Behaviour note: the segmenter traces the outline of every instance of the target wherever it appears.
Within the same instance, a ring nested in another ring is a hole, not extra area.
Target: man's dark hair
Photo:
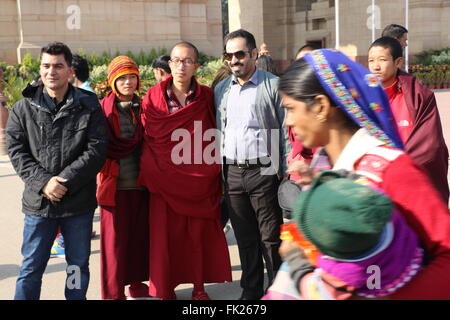
[[[66,62],[68,66],[72,66],[72,55],[71,51],[68,47],[68,46],[63,43],[59,42],[53,42],[46,45],[46,46],[41,49],[40,58],[42,59],[43,52],[52,55],[58,55],[63,54]]]
[[[249,32],[243,29],[239,29],[239,30],[234,31],[226,35],[224,39],[224,50],[225,52],[225,48],[228,41],[237,38],[244,38],[246,41],[247,48],[251,51],[256,48],[256,42],[254,36]]]
[[[299,48],[294,57],[296,57],[301,51],[306,50],[312,51],[315,50],[320,49],[320,47],[316,45],[312,44],[307,44],[303,45],[303,46]]]
[[[195,62],[197,62],[199,57],[199,52],[196,46],[193,44],[189,42],[185,41],[182,41],[174,45],[171,51],[173,51],[174,48],[179,46],[183,47],[187,47],[192,49],[194,52],[196,57],[195,58]]]
[[[152,68],[159,68],[163,69],[166,73],[170,74],[171,72],[168,62],[170,60],[170,56],[166,55],[162,55],[164,56],[160,56],[154,60],[152,64]]]
[[[382,47],[389,50],[393,58],[393,61],[400,57],[403,57],[403,50],[398,40],[395,39],[391,37],[381,37],[373,42],[369,48],[369,50],[373,47]]]
[[[73,57],[72,61],[72,65],[74,68],[75,75],[77,79],[83,82],[87,81],[89,78],[89,68],[87,60],[81,56],[77,54],[74,54]]]
[[[399,39],[404,35],[402,34],[408,33],[408,30],[404,27],[400,25],[396,24],[390,24],[385,27],[382,33],[382,37],[389,37],[397,39]]]

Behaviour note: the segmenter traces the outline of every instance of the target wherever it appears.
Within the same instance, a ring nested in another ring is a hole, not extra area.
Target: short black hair
[[[166,73],[170,74],[171,72],[168,62],[170,60],[170,56],[166,55],[162,55],[155,59],[152,64],[152,68],[159,68],[163,69]]]
[[[319,49],[320,49],[320,47],[316,45],[312,44],[306,44],[304,45],[298,49],[294,57],[298,57],[297,56],[301,51],[306,50],[313,51]]]
[[[396,24],[388,24],[384,29],[382,33],[382,37],[389,37],[394,38],[398,40],[404,35],[402,34],[408,33],[408,30],[404,27],[400,25]]]
[[[237,38],[245,38],[247,47],[250,51],[256,48],[256,42],[254,36],[249,32],[243,29],[239,29],[239,30],[234,31],[226,35],[224,39],[224,52],[228,41]]]
[[[46,53],[50,55],[58,55],[63,54],[66,62],[68,66],[72,66],[72,59],[73,59],[71,51],[68,47],[68,46],[61,42],[52,42],[41,48],[40,57],[41,60],[42,58],[43,53]]]
[[[196,61],[194,62],[197,62],[199,58],[199,52],[196,46],[193,44],[187,41],[182,41],[174,45],[171,51],[172,52],[175,47],[179,47],[178,46],[191,48],[194,52],[196,57],[195,59]]]
[[[73,54],[72,65],[74,68],[75,75],[77,79],[83,82],[87,81],[89,78],[89,68],[87,60],[81,56],[77,54]]]
[[[398,58],[403,56],[403,50],[401,46],[399,41],[391,37],[383,37],[379,38],[373,42],[369,48],[369,50],[373,47],[382,47],[389,50],[394,61]]]

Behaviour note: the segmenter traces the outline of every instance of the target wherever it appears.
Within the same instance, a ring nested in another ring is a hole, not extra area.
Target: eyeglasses
[[[179,66],[181,64],[188,66],[191,66],[197,63],[190,58],[183,59],[175,58],[174,58],[169,60],[177,66]]]
[[[246,53],[250,53],[250,51],[247,51],[241,50],[233,53],[224,52],[224,56],[225,60],[230,61],[232,60],[233,56],[240,60],[246,57]]]

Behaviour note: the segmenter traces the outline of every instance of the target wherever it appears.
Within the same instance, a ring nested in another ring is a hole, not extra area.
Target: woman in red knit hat
[[[107,161],[98,176],[97,200],[100,206],[101,224],[101,286],[103,299],[125,299],[124,286],[129,285],[129,298],[143,298],[148,297],[148,286],[142,282],[148,280],[148,252],[149,248],[148,223],[148,199],[149,195],[146,189],[136,184],[140,169],[140,159],[142,136],[142,126],[140,122],[141,101],[136,93],[139,89],[139,70],[137,64],[130,58],[126,56],[119,56],[112,60],[108,68],[108,83],[112,90],[101,102],[102,107],[108,122],[109,139]]]

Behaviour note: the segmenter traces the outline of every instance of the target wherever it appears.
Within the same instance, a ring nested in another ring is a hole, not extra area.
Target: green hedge
[[[417,54],[414,63],[409,66],[409,72],[415,75],[423,84],[428,86],[431,88],[448,88],[450,85],[450,48],[445,48],[440,50],[427,50]]]
[[[416,59],[414,64],[422,65],[426,66],[435,65],[450,65],[450,48],[443,48],[445,49],[437,50],[426,50],[416,55]]]

